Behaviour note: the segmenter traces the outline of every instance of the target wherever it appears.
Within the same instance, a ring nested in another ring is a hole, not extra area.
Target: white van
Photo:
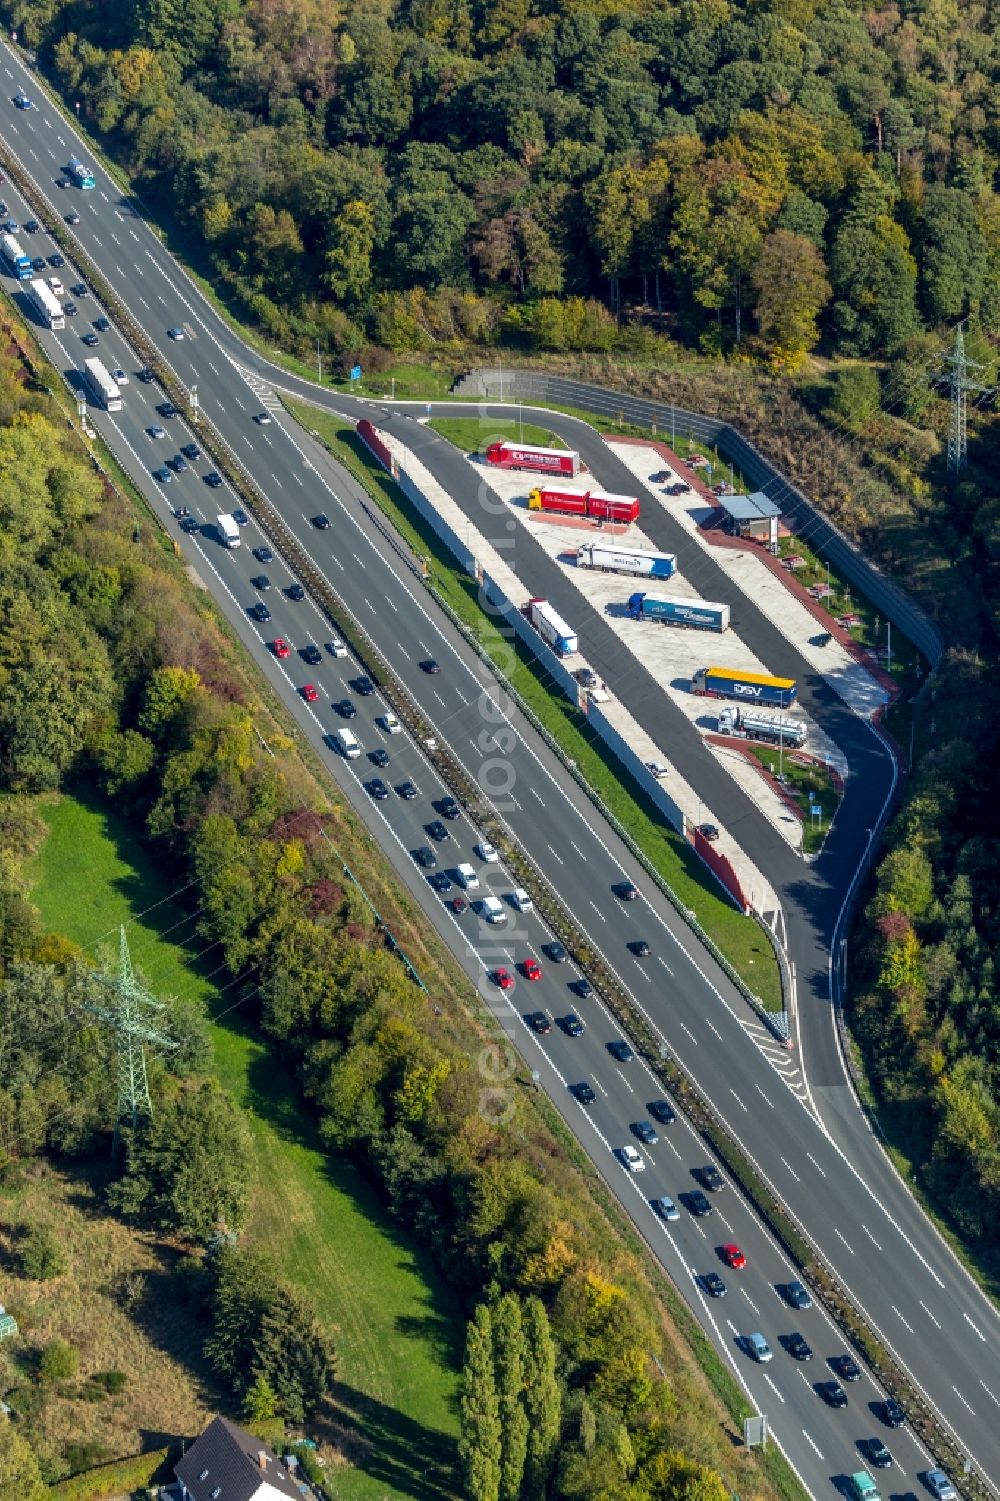
[[[490,896],[482,899],[477,905],[479,915],[492,924],[500,924],[505,921],[506,915],[503,905],[496,897]]]
[[[346,728],[340,728],[335,732],[334,739],[341,753],[348,759],[360,758],[361,753],[361,746],[353,732]]]
[[[520,887],[516,887],[511,896],[511,900],[514,907],[520,912],[524,913],[533,911],[533,904],[532,900],[526,891]]]
[[[390,711],[386,711],[377,721],[387,734],[394,735],[401,733],[402,728],[400,723],[394,713]]]
[[[56,296],[60,296],[64,295],[64,287],[59,277],[53,276],[48,278],[48,285],[52,293]]]
[[[466,890],[474,890],[479,888],[480,884],[479,878],[473,866],[468,863],[462,863],[457,866],[456,877],[460,885]]]

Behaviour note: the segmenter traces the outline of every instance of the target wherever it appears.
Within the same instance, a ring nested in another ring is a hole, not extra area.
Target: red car
[[[307,684],[302,687],[301,692],[305,701],[311,703],[317,701],[319,696],[318,691],[313,684]]]
[[[453,912],[460,915],[466,911],[468,904],[465,897],[457,896],[451,899],[451,907]]]
[[[525,978],[531,981],[541,980],[542,974],[541,966],[536,959],[529,957],[524,960],[521,967]]]
[[[281,658],[285,658],[289,656],[290,650],[288,645],[283,638],[276,638],[272,643],[272,650],[276,657]]]
[[[722,1246],[721,1251],[722,1258],[729,1267],[736,1269],[743,1269],[747,1263],[745,1255],[736,1244],[727,1244]]]
[[[502,990],[506,991],[513,987],[514,979],[506,968],[500,967],[495,970],[493,974],[493,978],[496,985]]]

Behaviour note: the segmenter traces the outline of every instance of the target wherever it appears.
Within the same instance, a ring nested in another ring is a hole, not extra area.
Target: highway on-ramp
[[[987,1477],[1000,1473],[1000,1447],[992,1410],[1000,1405],[997,1316],[929,1225],[846,1100],[837,1143],[784,1082],[791,1063],[775,1053],[733,989],[654,888],[626,906],[612,892],[615,881],[637,877],[630,857],[512,706],[502,704],[479,664],[437,611],[400,550],[390,547],[355,484],[283,417],[263,427],[254,422],[262,382],[293,389],[341,410],[349,404],[283,374],[249,349],[202,297],[103,171],[94,192],[85,195],[53,187],[69,153],[87,151],[8,48],[2,55],[12,95],[20,84],[38,98],[39,110],[3,109],[4,137],[50,203],[80,212],[79,241],[186,386],[197,386],[201,409],[251,473],[481,787],[487,761],[509,769],[510,787],[496,790],[503,818],[678,1057]],[[514,1028],[520,1051],[545,1057],[539,1076],[655,1247],[673,1255],[676,1231],[651,1223],[646,1193],[680,1193],[690,1166],[690,1149],[669,1172],[651,1162],[642,1186],[614,1165],[607,1148],[624,1144],[641,1095],[627,1071],[608,1067],[596,1004],[592,1004],[580,1063],[609,1093],[597,1103],[605,1142],[598,1148],[590,1112],[569,1108],[570,1043],[557,1028],[545,1038]],[[785,1361],[777,1358],[766,1370],[739,1366],[814,1493],[829,1493],[830,1479],[857,1467],[851,1445],[867,1431],[853,1416],[845,1429],[818,1428],[843,1414],[826,1414],[813,1393],[804,1408],[789,1400],[802,1368],[790,1365],[770,1392]],[[156,499],[192,506],[207,530],[181,542],[272,676],[279,671],[245,613],[257,597],[248,547],[225,553],[209,534],[210,517],[234,498],[199,484],[203,464]],[[393,824],[353,782],[353,770],[327,754],[333,768],[468,965],[494,935],[464,934],[417,878],[408,850],[416,828]],[[131,386],[124,413],[98,419],[103,432],[146,493],[157,493],[148,471],[162,458],[140,387]],[[322,743],[338,722],[331,705],[341,688],[336,662],[314,670],[324,692],[318,705],[304,705],[291,675],[282,679],[286,699]],[[300,646],[311,603],[282,600],[273,625]],[[63,369],[82,361],[70,325],[61,336],[41,336]],[[415,447],[427,431],[405,412],[380,419]],[[695,1228],[684,1222],[689,1269],[707,1270]],[[114,334],[103,336],[109,366],[129,358]],[[441,674],[425,675],[417,664],[423,654],[439,659]],[[652,962],[637,960],[626,945],[648,940]],[[738,1238],[750,1239],[749,1216],[741,1204]],[[750,1264],[777,1255],[761,1240]],[[324,510],[334,525],[318,532],[311,519]],[[765,1279],[771,1284],[787,1273],[774,1261]],[[770,1338],[788,1330],[771,1321],[761,1330]],[[560,1015],[567,1003],[562,989],[550,1008]],[[679,1267],[664,1254],[664,1265],[683,1284]],[[428,782],[431,769],[422,762],[414,780]],[[802,1329],[821,1356],[819,1335]],[[170,327],[183,329],[183,341],[167,338]],[[447,465],[466,461],[447,449]],[[766,1306],[753,1294],[763,1325]]]

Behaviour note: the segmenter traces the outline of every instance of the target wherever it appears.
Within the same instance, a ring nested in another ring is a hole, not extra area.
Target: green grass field
[[[105,806],[66,796],[42,808],[51,833],[28,873],[34,899],[47,925],[113,965],[117,963],[119,923],[126,922],[132,963],[153,994],[197,996],[214,1018],[212,1033],[218,1076],[248,1112],[255,1149],[256,1191],[246,1240],[263,1246],[278,1259],[289,1279],[306,1288],[336,1340],[339,1382],[335,1396],[339,1419],[358,1434],[358,1464],[334,1471],[336,1495],[346,1501],[382,1501],[385,1497],[440,1501],[452,1494],[457,1422],[455,1405],[461,1336],[449,1296],[417,1249],[407,1243],[364,1179],[345,1161],[321,1149],[289,1080],[226,990],[213,982],[219,954],[193,933],[191,892],[172,892],[142,846]]]
[[[668,827],[654,807],[569,701],[546,681],[535,658],[515,640],[517,663],[511,676],[514,687],[591,783],[684,904],[695,912],[701,925],[768,1009],[781,1010],[780,976],[771,947],[755,922],[744,917],[705,883],[702,864],[689,845]],[[290,413],[327,443],[332,453],[370,492],[416,555],[427,559],[430,581],[489,653],[507,662],[511,643],[497,631],[478,603],[477,585],[458,568],[450,554],[368,452],[350,427],[334,416],[304,404],[288,402]]]
[[[829,771],[819,763],[800,764],[786,751],[783,757],[779,749],[761,745],[752,745],[752,755],[776,777],[781,770],[785,778],[785,790],[794,800],[802,813],[803,831],[803,848],[806,853],[816,853],[821,849],[840,802]],[[809,810],[818,805],[822,811],[819,817],[814,817]]]
[[[488,442],[507,441],[561,449],[566,446],[562,439],[548,429],[529,423],[523,423],[516,419],[494,421],[496,420],[462,419],[433,419],[427,425],[465,452],[481,452]]]

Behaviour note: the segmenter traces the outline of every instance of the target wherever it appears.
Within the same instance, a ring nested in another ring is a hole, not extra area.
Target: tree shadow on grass
[[[416,1501],[451,1501],[459,1492],[456,1445],[448,1436],[430,1429],[348,1385],[338,1382],[323,1416],[313,1425],[318,1438],[326,1439],[339,1447],[353,1466],[393,1490]]]

